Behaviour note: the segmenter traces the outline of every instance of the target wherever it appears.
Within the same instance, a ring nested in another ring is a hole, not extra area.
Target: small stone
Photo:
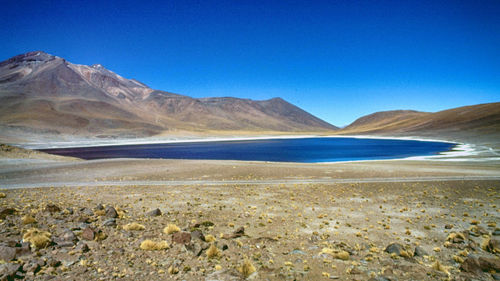
[[[198,239],[202,241],[205,241],[205,237],[201,230],[195,230],[191,232],[191,235],[192,239]]]
[[[91,209],[84,207],[85,208],[81,208],[80,211],[82,213],[88,216],[93,216],[94,214],[94,213]]]
[[[91,241],[95,239],[95,234],[96,234],[95,230],[89,227],[87,227],[83,230],[82,235],[82,239]]]
[[[445,229],[452,229],[453,227],[453,225],[451,224],[446,224],[445,227]]]
[[[17,274],[18,271],[22,269],[22,265],[17,263],[3,263],[5,264],[0,264],[0,280],[12,280],[20,278]]]
[[[14,247],[2,246],[0,244],[0,260],[9,261],[14,260],[16,257],[16,250]]]
[[[54,268],[59,266],[60,264],[61,266],[61,262],[51,257],[47,259],[46,264],[51,267],[55,267]]]
[[[115,208],[111,206],[107,206],[105,211],[106,213],[106,217],[113,218],[117,218],[118,216],[118,214]]]
[[[223,237],[225,239],[231,239],[240,237],[244,235],[244,227],[240,227],[232,233],[230,234],[224,234]]]
[[[182,244],[186,244],[190,243],[191,239],[191,234],[188,232],[176,232],[172,234],[172,242],[175,243]]]
[[[77,236],[71,231],[72,230],[67,229],[62,233],[64,234],[60,235],[58,241],[63,242],[69,242],[75,244],[78,240]]]
[[[98,210],[104,210],[104,206],[103,205],[99,203],[96,207],[95,209]]]
[[[114,218],[110,218],[106,220],[105,220],[102,225],[105,226],[109,227],[113,227],[116,226],[116,219]]]
[[[60,212],[61,210],[57,205],[53,204],[47,204],[45,208],[45,211],[52,213],[51,214],[56,212]]]
[[[500,229],[497,229],[491,233],[493,234],[491,235],[496,236],[500,236]]]
[[[40,270],[42,265],[41,265],[39,260],[34,259],[29,261],[23,265],[23,271],[25,272],[29,272],[36,273]]]
[[[161,216],[162,214],[161,210],[157,208],[155,209],[154,209],[146,213],[147,216]]]
[[[400,256],[403,251],[404,251],[404,247],[400,244],[396,243],[391,243],[386,247],[385,252],[389,253],[390,254],[394,253],[399,256]]]
[[[75,251],[79,252],[84,253],[88,252],[90,250],[87,244],[81,241],[80,241],[75,248]]]
[[[496,273],[492,273],[494,274],[491,274],[493,279],[496,280],[500,280],[500,274]]]
[[[428,254],[422,247],[418,246],[415,247],[414,256],[418,256],[422,257],[427,255],[428,257]]]
[[[500,240],[495,239],[491,238],[488,243],[486,248],[489,252],[494,253],[500,253]]]
[[[16,258],[24,256],[31,254],[31,250],[30,243],[28,242],[24,242],[20,244],[19,247],[16,247]]]

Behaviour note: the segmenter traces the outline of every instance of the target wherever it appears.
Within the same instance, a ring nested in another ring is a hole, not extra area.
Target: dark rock
[[[453,225],[451,224],[446,224],[445,227],[445,229],[452,229],[453,227]]]
[[[4,246],[0,246],[0,260],[9,261],[14,260],[16,257],[16,249],[13,247]]]
[[[107,206],[105,211],[106,213],[106,217],[111,218],[117,218],[118,216],[118,214],[115,208],[111,206]]]
[[[418,246],[415,247],[414,256],[418,256],[422,257],[427,255],[428,257],[428,254],[422,247]]]
[[[478,260],[480,268],[484,271],[487,272],[491,272],[493,271],[500,272],[500,259],[496,258],[494,258],[480,257]]]
[[[105,220],[102,225],[105,226],[109,227],[113,227],[116,226],[116,219],[114,218],[110,218],[106,220]]]
[[[489,242],[486,247],[486,250],[492,253],[500,253],[500,241],[496,239],[491,238]]]
[[[73,208],[69,207],[65,209],[67,211],[69,215],[73,215],[74,213]]]
[[[500,236],[500,229],[495,229],[492,233],[493,236]]]
[[[98,210],[104,210],[104,206],[103,205],[99,203],[96,207],[95,209]]]
[[[47,259],[46,264],[50,267],[55,267],[53,268],[60,266],[61,264],[61,262],[51,257]]]
[[[205,237],[201,230],[195,230],[191,232],[191,235],[192,239],[198,239],[202,241],[205,241]]]
[[[22,269],[22,265],[17,263],[7,263],[3,264],[0,264],[0,280],[12,280],[20,278],[20,277],[17,273],[19,272],[18,271]]]
[[[386,247],[385,252],[389,253],[390,254],[394,253],[399,256],[400,256],[403,251],[404,251],[404,247],[400,244],[396,243],[391,243]]]
[[[210,221],[205,221],[199,224],[202,226],[207,227],[214,226],[214,223]]]
[[[1,208],[0,211],[0,219],[5,219],[8,215],[12,215],[16,213],[17,212],[14,208],[10,208],[8,207],[6,208]]]
[[[61,210],[57,205],[53,204],[47,204],[45,208],[45,211],[52,213],[60,212]]]
[[[227,244],[225,244],[222,246],[222,250],[224,251],[228,249],[229,248]]]
[[[478,259],[473,256],[470,256],[465,259],[465,261],[461,264],[460,268],[462,271],[471,273],[475,274],[479,274],[482,272]]]
[[[186,244],[190,243],[191,239],[191,234],[188,232],[177,232],[172,234],[172,242],[175,243],[182,244]]]
[[[89,227],[86,227],[83,231],[81,236],[82,238],[82,239],[91,241],[95,239],[95,238],[96,233],[95,230]]]
[[[146,213],[147,216],[161,216],[162,214],[161,210],[157,208],[155,209],[154,209]]]

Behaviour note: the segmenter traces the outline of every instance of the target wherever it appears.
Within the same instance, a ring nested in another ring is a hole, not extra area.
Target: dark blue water
[[[258,161],[301,162],[305,163],[320,162],[331,162],[361,160],[374,160],[403,158],[413,156],[425,156],[439,154],[439,152],[449,151],[455,144],[439,142],[429,142],[409,140],[338,138],[303,138],[301,139],[281,139],[259,140],[180,143],[157,144],[125,145],[93,147],[54,149],[46,149],[41,151],[59,155],[72,156],[87,159],[122,158],[153,158],[178,159],[242,160]]]

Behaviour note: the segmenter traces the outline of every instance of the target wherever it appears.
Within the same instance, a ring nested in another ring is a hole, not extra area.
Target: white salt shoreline
[[[216,137],[194,138],[148,138],[126,139],[107,139],[103,140],[89,139],[79,139],[55,142],[37,143],[28,143],[21,146],[31,149],[65,148],[88,147],[97,147],[121,145],[161,144],[174,143],[216,142],[227,141],[245,141],[275,139],[290,139],[311,138],[315,137],[320,138],[348,138],[371,139],[382,139],[409,140],[429,142],[439,142],[455,144],[455,147],[450,151],[443,152],[437,155],[425,156],[417,156],[401,158],[378,160],[365,160],[343,161],[342,162],[388,161],[393,160],[415,160],[420,161],[424,160],[441,161],[490,161],[492,160],[499,161],[500,157],[484,157],[472,158],[483,153],[490,152],[491,149],[484,147],[477,147],[476,145],[456,142],[446,140],[422,138],[418,137],[382,136],[358,135],[332,135],[328,136],[310,135],[297,135],[267,136],[232,137]],[[331,163],[339,163],[337,162],[320,162],[324,164]]]

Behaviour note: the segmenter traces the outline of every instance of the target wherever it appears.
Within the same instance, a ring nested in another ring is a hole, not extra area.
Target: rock
[[[476,274],[480,274],[482,270],[481,269],[478,259],[473,256],[470,256],[465,259],[465,261],[461,264],[460,268],[462,271],[471,273]]]
[[[45,263],[43,260],[39,259],[33,259],[24,264],[22,270],[25,272],[30,273],[28,272],[34,273],[38,273],[36,272],[40,271],[41,267],[45,265]]]
[[[16,250],[16,258],[31,254],[31,250],[30,243],[28,242],[24,242],[19,245],[19,246],[15,248]]]
[[[104,226],[111,227],[115,227],[116,225],[116,219],[114,218],[110,218],[106,220],[105,220],[102,225]]]
[[[500,229],[495,229],[492,233],[493,236],[500,236]]]
[[[484,271],[487,272],[491,272],[493,271],[500,272],[500,259],[496,258],[494,258],[480,257],[478,260],[480,268]]]
[[[118,216],[118,214],[115,208],[111,206],[107,206],[105,211],[106,213],[106,217],[111,218],[117,218]]]
[[[192,239],[198,239],[202,241],[205,241],[205,237],[201,230],[195,230],[191,232],[191,235]]]
[[[500,274],[496,273],[493,273],[492,276],[493,279],[496,280],[500,280]]]
[[[78,252],[85,253],[89,251],[90,250],[87,244],[81,241],[80,240],[74,250]]]
[[[146,213],[147,216],[161,216],[162,214],[161,210],[157,208],[155,209],[154,209]]]
[[[384,251],[390,254],[394,253],[399,256],[400,256],[403,251],[405,251],[403,246],[400,244],[396,243],[392,243],[388,245]]]
[[[15,259],[16,257],[16,249],[13,247],[4,246],[0,246],[0,260],[4,260],[4,261],[8,262]]]
[[[475,225],[471,227],[469,231],[469,234],[473,236],[478,237],[480,236],[489,234],[489,232],[481,226]]]
[[[20,278],[17,274],[18,271],[22,269],[22,265],[17,263],[7,263],[3,264],[0,264],[0,280],[12,280]]]
[[[93,216],[94,214],[94,213],[91,209],[84,207],[85,208],[81,208],[80,211],[82,213],[88,216]]]
[[[492,253],[500,253],[500,241],[496,239],[493,239],[491,238],[488,243],[486,247],[486,251],[487,250]]]
[[[74,213],[73,208],[69,207],[65,209],[69,215],[73,215]]]
[[[418,256],[422,257],[427,255],[428,257],[428,254],[422,247],[418,246],[415,247],[414,256]]]
[[[103,205],[99,203],[96,207],[95,209],[98,210],[104,210],[104,206]]]
[[[78,239],[77,237],[71,230],[67,229],[56,239],[56,243],[63,242],[68,242],[74,244],[72,245],[76,244],[77,241],[78,243]]]
[[[47,259],[46,264],[51,267],[57,267],[61,265],[61,262],[51,257]]]
[[[201,244],[197,242],[193,242],[185,245],[186,250],[190,251],[191,252],[196,256],[200,256],[203,252],[205,250],[208,248],[208,243],[206,246],[205,244],[207,243]]]
[[[175,243],[182,244],[186,244],[190,243],[191,239],[191,234],[188,232],[177,232],[172,234],[172,242]]]
[[[445,229],[452,229],[453,227],[453,225],[451,224],[446,224],[445,227]]]
[[[6,208],[1,208],[0,211],[0,219],[5,219],[8,215],[12,215],[16,213],[17,212],[14,208],[10,208],[8,207]]]
[[[91,241],[95,239],[95,238],[96,233],[95,230],[89,227],[86,227],[83,231],[81,236],[82,238],[82,239]]]
[[[231,239],[240,237],[244,235],[244,227],[240,227],[231,234],[224,234],[223,237],[225,239]]]
[[[45,208],[45,211],[52,213],[50,214],[54,213],[62,211],[61,210],[57,205],[53,204],[47,204]]]

